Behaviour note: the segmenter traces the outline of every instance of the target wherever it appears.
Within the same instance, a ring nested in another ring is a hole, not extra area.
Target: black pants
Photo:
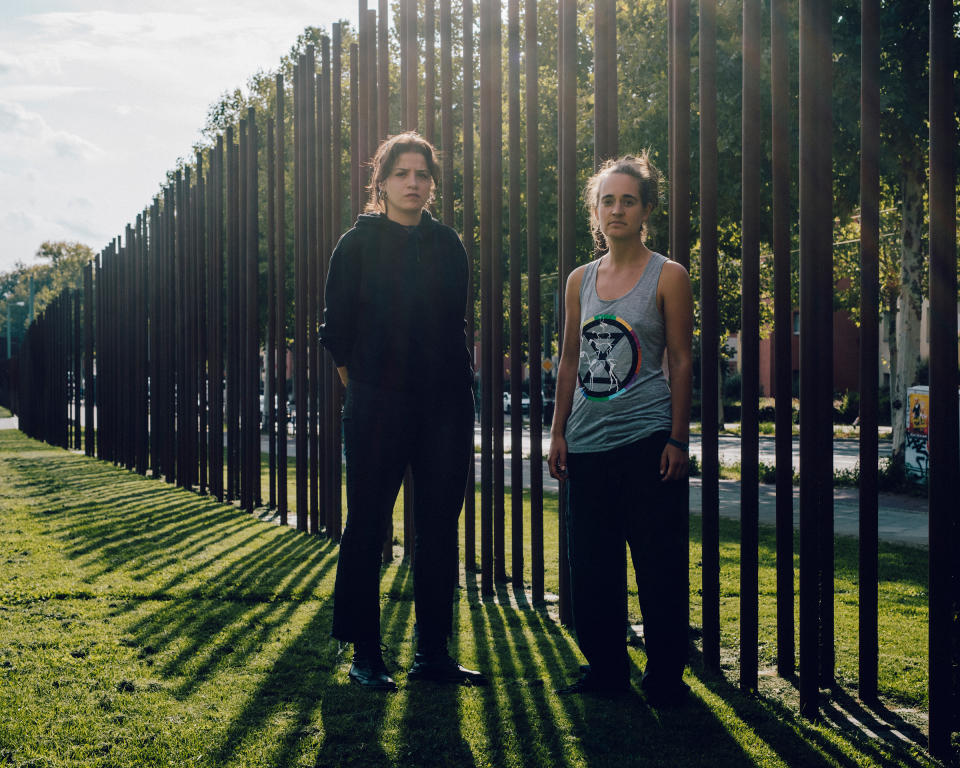
[[[474,412],[470,387],[439,393],[404,393],[382,389],[351,380],[347,390],[343,417],[348,513],[340,547],[334,594],[333,637],[350,642],[379,639],[380,566],[384,537],[406,466],[411,466],[414,482],[414,584],[416,619],[421,639],[443,641],[451,633],[458,558],[458,518],[462,506],[469,463],[472,458]]]
[[[601,452],[568,454],[568,510],[567,527],[573,615],[579,645],[590,665],[592,674],[613,684],[629,681],[629,663],[624,635],[625,591],[624,544],[628,543],[636,574],[647,658],[646,675],[658,685],[668,686],[680,681],[686,660],[687,642],[687,557],[688,535],[684,510],[687,479],[663,483],[659,475],[660,458],[670,432],[661,432],[625,446]]]

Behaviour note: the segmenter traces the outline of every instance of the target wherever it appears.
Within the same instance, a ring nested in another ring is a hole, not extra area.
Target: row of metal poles
[[[451,0],[425,2],[422,79],[415,0],[401,0],[396,20],[401,70],[391,98],[386,0],[378,12],[360,4],[358,42],[349,46],[349,116],[341,115],[343,27],[321,39],[319,71],[312,46],[295,61],[292,88],[278,74],[273,114],[247,113],[214,147],[176,178],[86,275],[84,297],[66,293],[39,318],[24,344],[21,424],[27,433],[68,446],[71,408],[74,446],[81,436],[80,381],[85,385],[86,452],[252,508],[266,501],[287,520],[287,411],[288,223],[293,229],[293,377],[297,528],[339,539],[341,517],[340,382],[316,340],[328,258],[344,222],[343,189],[349,176],[352,218],[362,210],[368,158],[388,133],[419,129],[442,149],[441,219],[454,227],[457,202],[464,242],[477,276],[466,321],[468,338],[479,338],[481,469],[478,531],[473,467],[464,498],[464,566],[480,573],[482,594],[492,594],[498,580],[524,586],[525,538],[529,538],[532,601],[544,596],[540,276],[538,3],[510,0],[507,9],[507,116],[503,118],[502,5],[480,0],[477,51],[473,0],[462,1],[461,147],[455,143]],[[816,716],[820,688],[834,684],[832,437],[832,297],[831,25],[829,0],[802,0],[800,7],[800,391],[801,406],[799,653],[801,713]],[[958,467],[956,251],[949,0],[931,3],[930,94],[930,747],[945,755],[958,724],[958,568],[951,558],[959,540],[951,485]],[[740,685],[755,691],[758,679],[758,625],[760,150],[761,5],[757,0],[743,0],[742,233],[742,391],[740,599]],[[868,701],[877,695],[877,514],[879,151],[879,0],[862,3],[861,455],[859,692]],[[702,438],[703,661],[709,669],[720,669],[718,204],[716,0],[699,3],[699,98]],[[777,466],[791,468],[790,131],[790,84],[786,0],[771,4],[772,170]],[[668,3],[670,252],[685,267],[690,261],[690,6],[677,0]],[[577,7],[574,0],[558,0],[557,270],[560,289],[577,261]],[[594,165],[618,153],[616,8],[613,0],[598,0],[594,8]],[[792,472],[777,472],[777,666],[781,676],[795,673]],[[523,507],[522,420],[519,407],[511,412],[511,562],[505,562],[506,509],[502,358],[509,349],[512,403],[521,401],[523,255],[527,258],[530,437],[529,519]],[[569,622],[564,494],[560,493],[560,618]],[[269,499],[261,496],[260,352],[263,348]],[[411,487],[404,490],[404,553],[412,555]],[[440,32],[440,136],[436,133],[436,27]],[[462,200],[453,200],[455,152],[462,158]],[[479,127],[475,123],[474,53],[479,53]],[[505,346],[503,289],[510,282],[509,339]],[[480,327],[475,329],[472,308],[479,292]],[[265,188],[258,181],[261,158],[266,161]],[[400,124],[391,124],[390,106],[399,107]],[[284,171],[292,158],[292,195]],[[473,190],[479,181],[479,223]],[[504,186],[503,148],[510,164]],[[521,111],[521,60],[525,100]]]

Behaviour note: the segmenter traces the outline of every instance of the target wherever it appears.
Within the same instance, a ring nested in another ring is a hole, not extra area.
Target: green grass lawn
[[[575,676],[581,657],[571,634],[544,609],[527,607],[506,584],[498,586],[496,599],[480,599],[475,574],[463,574],[453,648],[463,663],[481,668],[493,678],[490,688],[457,688],[407,682],[404,672],[413,658],[412,573],[399,559],[383,570],[382,622],[387,662],[400,684],[399,693],[381,696],[348,683],[349,652],[329,637],[336,549],[329,541],[256,520],[232,507],[3,430],[0,446],[0,766],[475,766],[934,766],[919,749],[926,684],[925,552],[883,546],[881,566],[881,688],[887,707],[864,709],[849,692],[856,668],[856,546],[837,539],[838,673],[845,685],[826,701],[823,722],[813,724],[798,718],[794,685],[764,673],[759,695],[742,694],[733,667],[720,677],[704,672],[695,648],[686,678],[693,690],[689,702],[677,709],[652,710],[637,691],[644,652],[632,648],[634,694],[620,700],[558,697],[553,690]],[[737,527],[722,524],[722,606],[725,664],[735,665],[737,641]],[[761,531],[761,659],[768,665],[774,656],[772,533]],[[556,591],[556,500],[546,500],[547,591]],[[699,518],[691,524],[691,622],[699,625]],[[848,715],[870,727],[876,738],[851,725]]]

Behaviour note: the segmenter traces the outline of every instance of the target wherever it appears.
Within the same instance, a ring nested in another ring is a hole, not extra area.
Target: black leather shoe
[[[589,666],[585,665],[586,669],[579,679],[571,684],[556,690],[557,695],[592,694],[605,697],[614,697],[623,695],[629,692],[630,688],[628,681],[620,683],[599,679],[590,672]]]
[[[349,677],[352,682],[372,690],[387,691],[396,691],[397,687],[395,682],[389,675],[383,660],[379,642],[370,643],[363,642],[354,644],[353,662],[349,671]]]
[[[413,664],[408,673],[408,680],[422,680],[451,683],[475,686],[484,686],[488,684],[488,680],[481,672],[469,669],[460,665],[444,651],[437,653],[429,653],[417,651]]]
[[[671,683],[663,683],[645,674],[641,684],[647,702],[652,706],[659,708],[665,708],[682,705],[687,698],[689,691],[689,686],[681,680],[677,680]]]

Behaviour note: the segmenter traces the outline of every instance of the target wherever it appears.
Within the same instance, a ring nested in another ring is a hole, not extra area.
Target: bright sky
[[[327,28],[341,17],[356,25],[357,4],[319,0],[0,0],[0,272],[10,271],[19,260],[30,266],[43,240],[80,240],[98,252],[148,205],[179,157],[190,157],[211,104],[225,91],[243,86],[258,69],[273,71],[307,25]]]

